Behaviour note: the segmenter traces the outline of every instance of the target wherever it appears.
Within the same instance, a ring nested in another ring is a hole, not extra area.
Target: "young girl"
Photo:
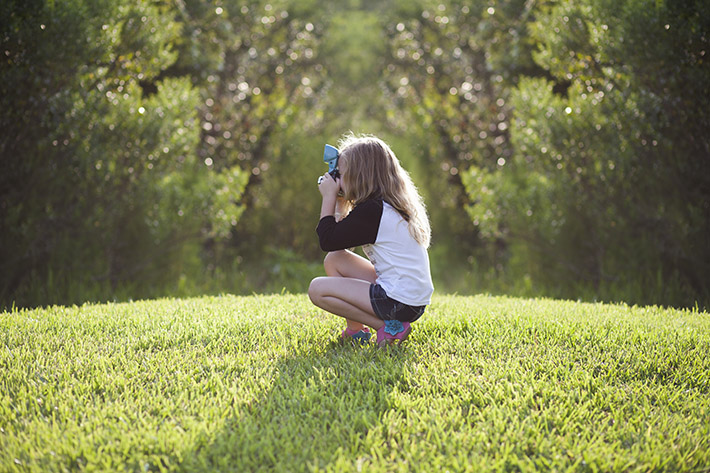
[[[431,300],[433,289],[427,251],[430,240],[430,227],[424,204],[411,179],[387,144],[375,137],[348,135],[339,145],[341,151],[338,161],[340,178],[334,179],[327,172],[319,185],[322,201],[320,219],[317,230],[321,248],[328,252],[324,261],[326,277],[318,277],[311,282],[308,293],[313,303],[323,309],[346,319],[347,327],[342,334],[342,338],[365,342],[371,338],[368,326],[377,331],[377,344],[381,345],[404,341],[411,331],[411,323],[420,317]],[[361,245],[369,261],[347,249]],[[343,198],[337,198],[342,190]]]

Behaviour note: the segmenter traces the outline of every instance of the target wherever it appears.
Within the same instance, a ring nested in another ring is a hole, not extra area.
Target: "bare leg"
[[[371,306],[369,292],[370,282],[359,279],[340,277],[318,277],[311,282],[308,293],[314,304],[327,311],[347,319],[348,323],[353,322],[361,327],[366,324],[376,330],[384,326],[384,322],[376,316]]]
[[[309,290],[309,295],[314,304],[332,313],[346,318],[348,329],[353,330],[361,330],[365,324],[375,328],[379,328],[381,320],[377,318],[372,310],[369,298],[369,285],[374,283],[377,277],[372,264],[366,259],[361,257],[350,251],[343,250],[328,253],[325,258],[324,265],[328,278],[318,278],[314,279]],[[344,280],[358,281],[362,284],[348,282]]]
[[[324,260],[325,271],[328,276],[337,277],[345,277],[364,280],[374,284],[377,277],[374,267],[370,261],[348,250],[341,250],[339,251],[331,252],[327,254]]]

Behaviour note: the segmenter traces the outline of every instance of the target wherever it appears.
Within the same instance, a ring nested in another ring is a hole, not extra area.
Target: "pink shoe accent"
[[[363,329],[359,330],[351,330],[347,328],[342,332],[341,337],[344,339],[350,337],[352,337],[357,334],[361,332],[369,333],[370,332],[368,327],[364,327]]]

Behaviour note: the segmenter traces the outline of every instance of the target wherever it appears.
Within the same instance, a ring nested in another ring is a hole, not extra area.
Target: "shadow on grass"
[[[319,353],[305,354],[276,362],[272,387],[253,402],[240,406],[235,417],[227,419],[221,432],[204,441],[192,446],[192,450],[184,453],[181,471],[309,471],[337,467],[338,463],[361,466],[371,464],[379,452],[386,452],[387,448],[376,440],[386,437],[383,419],[393,410],[392,391],[403,387],[403,369],[409,358],[407,346],[379,349],[374,346],[360,347],[333,343]]]

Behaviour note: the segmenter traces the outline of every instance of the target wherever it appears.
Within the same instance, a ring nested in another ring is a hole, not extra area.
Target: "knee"
[[[319,301],[322,295],[322,277],[318,277],[313,279],[310,284],[308,290],[308,295],[311,301],[315,304]]]
[[[328,276],[337,276],[340,274],[338,270],[339,262],[341,256],[344,252],[344,250],[340,250],[327,253],[324,259],[324,267],[325,271]]]

